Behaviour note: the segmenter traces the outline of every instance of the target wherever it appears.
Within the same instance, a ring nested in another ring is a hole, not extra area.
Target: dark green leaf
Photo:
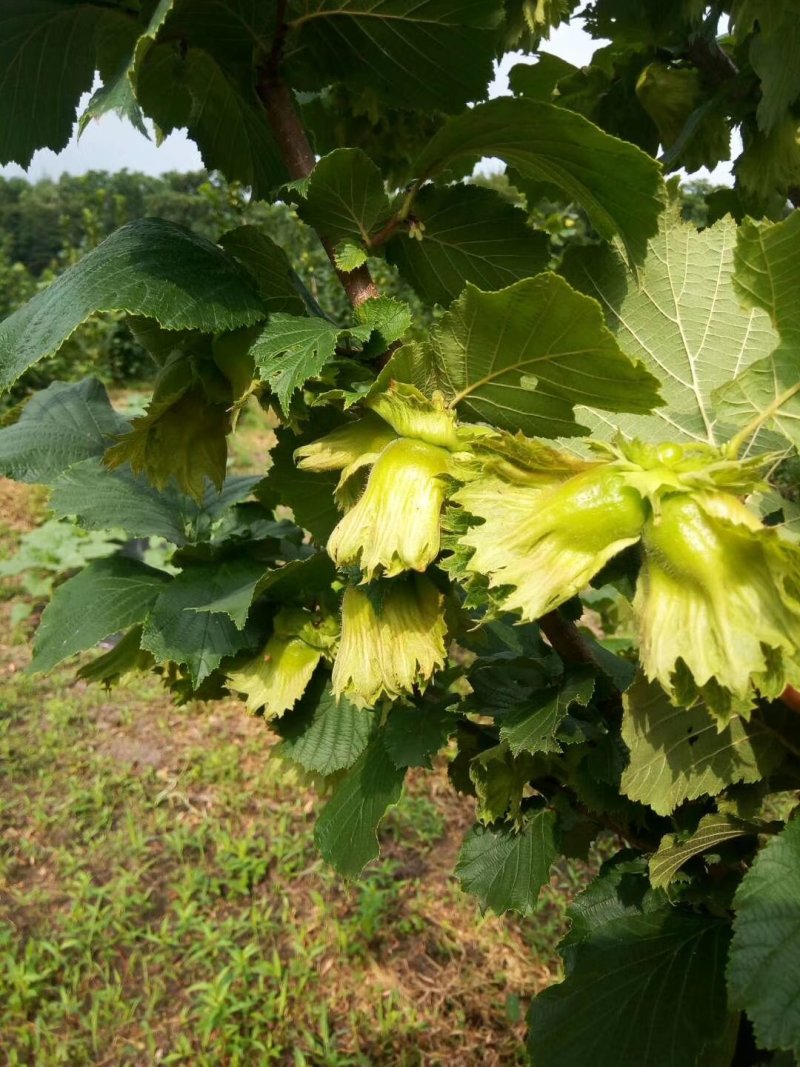
[[[458,185],[445,188],[425,187],[416,199],[413,212],[417,224],[414,233],[397,236],[387,245],[387,257],[426,302],[448,304],[460,294],[468,281],[484,290],[497,290],[539,273],[547,267],[550,252],[547,235],[533,231],[527,222],[525,213],[490,190],[473,186]]]
[[[555,184],[567,199],[581,203],[599,234],[609,239],[618,234],[634,263],[645,258],[647,239],[656,233],[659,215],[664,205],[663,185],[658,164],[638,148],[605,133],[578,114],[540,101],[517,98],[492,99],[451,120],[434,136],[415,164],[420,182],[435,176],[460,157],[500,156],[524,178]]]
[[[795,819],[758,854],[753,865],[742,881],[734,899],[735,919],[728,971],[729,992],[732,1006],[745,1009],[753,1024],[759,1047],[792,1051],[800,1056],[800,820]]]
[[[738,820],[728,815],[711,814],[701,818],[695,831],[683,840],[678,840],[674,834],[668,834],[663,838],[656,853],[651,857],[649,865],[651,882],[655,888],[667,886],[685,863],[694,856],[707,852],[716,850],[721,843],[755,832],[753,828],[749,828]]]
[[[124,311],[152,318],[168,329],[196,329],[214,333],[252,324],[265,316],[265,308],[245,270],[215,245],[177,225],[158,219],[140,219],[121,228],[59,277],[50,286],[0,324],[0,389],[10,386],[25,369],[42,358],[53,354],[81,323],[96,311]]]
[[[280,503],[291,508],[297,524],[309,531],[318,543],[324,543],[341,517],[335,505],[333,494],[339,479],[339,472],[297,472],[292,457],[296,449],[321,435],[325,430],[318,427],[303,436],[297,436],[286,430],[279,432],[279,444],[270,452],[273,463],[259,496],[268,495],[271,506]]]
[[[397,803],[401,795],[405,769],[397,769],[387,752],[380,734],[372,742],[337,787],[317,820],[315,831],[315,840],[323,858],[344,876],[354,878],[358,876],[365,865],[379,854],[377,829],[388,808]]]
[[[458,725],[456,717],[445,708],[430,706],[412,707],[398,706],[393,709],[385,728],[384,739],[386,748],[396,767],[432,767],[432,758],[445,744]]]
[[[367,244],[371,235],[382,227],[389,218],[390,208],[381,173],[362,150],[345,148],[335,150],[318,161],[309,178],[297,209],[301,219],[333,243],[344,241]]]
[[[628,359],[604,324],[599,304],[572,289],[559,276],[549,273],[527,279],[497,293],[484,293],[470,285],[434,329],[430,344],[443,390],[463,418],[487,422],[508,430],[546,437],[572,436],[585,432],[574,418],[574,404],[584,404],[608,410],[646,412],[658,404],[657,381],[641,364]]]
[[[318,88],[337,80],[361,87],[396,105],[399,99],[409,108],[452,111],[485,94],[497,41],[496,28],[502,11],[496,0],[359,0],[314,0],[313,4],[295,0],[290,4],[289,70],[294,83],[304,88]]]
[[[282,312],[293,314],[303,314],[304,304],[292,279],[292,269],[285,251],[256,226],[241,226],[222,235],[219,240],[220,245],[243,264],[254,278],[266,309],[271,313]]]
[[[0,430],[0,474],[22,482],[49,483],[73,463],[103,454],[114,436],[127,432],[131,425],[113,410],[109,402],[104,386],[94,378],[74,383],[54,382],[29,400],[17,422]]]
[[[557,732],[568,716],[569,709],[576,704],[585,707],[591,698],[594,690],[594,672],[591,668],[577,666],[570,668],[562,684],[557,687],[546,688],[532,694],[531,698],[501,721],[500,739],[507,742],[515,756],[521,752],[560,752],[562,748]]]
[[[142,647],[152,653],[158,662],[172,662],[187,666],[195,688],[218,666],[223,658],[255,646],[256,637],[246,629],[240,631],[227,616],[193,610],[212,598],[222,596],[235,578],[237,569],[236,560],[219,566],[214,564],[189,566],[169,583],[156,601],[144,627]],[[242,567],[252,566],[251,560],[240,561]]]
[[[487,827],[476,825],[468,833],[461,848],[455,872],[464,890],[477,896],[483,911],[489,909],[499,914],[513,910],[525,916],[533,913],[540,890],[548,881],[550,868],[557,855],[554,833],[556,816],[553,811],[543,810],[529,817],[519,833],[507,827]]]
[[[31,667],[33,671],[48,671],[69,656],[93,647],[106,637],[143,621],[152,605],[168,580],[168,576],[135,560],[115,556],[93,562],[77,575],[59,587],[44,612],[36,639],[35,652]]]
[[[372,712],[356,707],[344,698],[337,702],[330,690],[328,674],[319,671],[294,709],[271,724],[283,740],[275,754],[291,760],[307,770],[327,776],[352,766],[367,746],[375,724],[375,717]]]
[[[723,1035],[728,1023],[724,977],[724,964],[729,935],[728,921],[667,906],[646,913],[617,916],[599,924],[570,952],[567,978],[535,997],[529,1015],[529,1050],[538,1067],[622,1067],[687,1067],[698,1064],[705,1047]]]

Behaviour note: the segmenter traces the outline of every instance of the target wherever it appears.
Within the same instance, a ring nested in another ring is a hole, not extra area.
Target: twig
[[[542,632],[547,638],[553,648],[565,663],[598,665],[590,647],[581,635],[574,623],[565,619],[556,611],[552,611],[539,618],[538,624]]]

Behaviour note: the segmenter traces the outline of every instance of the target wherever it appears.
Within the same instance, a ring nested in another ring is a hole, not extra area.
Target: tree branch
[[[281,2],[278,8],[276,30],[271,51],[261,70],[256,87],[269,125],[291,180],[307,178],[316,164],[316,157],[297,110],[292,91],[281,76],[280,65],[287,28],[286,19],[286,2]],[[338,278],[352,306],[356,307],[380,294],[367,267],[362,266],[351,272],[341,271],[336,264],[333,244],[320,235],[321,242],[336,272]]]
[[[574,623],[563,618],[558,611],[554,610],[541,617],[538,621],[539,627],[553,648],[565,663],[574,664],[588,664],[597,665],[596,660],[589,646],[584,640]]]

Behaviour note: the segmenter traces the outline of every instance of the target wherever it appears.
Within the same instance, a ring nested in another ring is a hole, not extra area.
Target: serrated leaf
[[[721,386],[713,396],[719,416],[739,429],[760,418],[797,446],[800,442],[800,269],[800,215],[794,212],[781,223],[745,221],[738,230],[735,258],[734,286],[739,295],[755,314],[766,312],[778,333],[779,344],[768,356],[750,365],[731,382]]]
[[[303,301],[292,279],[293,271],[286,252],[267,235],[255,226],[246,225],[226,232],[219,239],[219,244],[245,266],[254,279],[268,313],[283,312],[301,315],[305,309]]]
[[[743,40],[756,27],[758,32],[750,41],[749,56],[750,62],[761,83],[757,113],[758,125],[765,132],[770,132],[800,95],[800,25],[796,4],[791,0],[742,0],[734,6],[732,21],[738,37]]]
[[[490,190],[473,186],[457,185],[444,188],[425,187],[415,200],[413,212],[418,228],[419,239],[402,233],[387,244],[387,257],[426,302],[447,305],[460,294],[468,281],[483,290],[497,290],[546,270],[550,256],[547,234],[533,231],[527,223],[526,214]]]
[[[723,966],[731,929],[727,920],[664,906],[648,913],[622,915],[599,925],[570,951],[568,974],[562,983],[551,986],[533,1000],[529,1015],[529,1052],[537,1067],[584,1067],[588,1062],[599,1067],[683,1067],[700,1063],[703,1050],[725,1032],[728,1022]]]
[[[518,97],[497,99],[479,105],[448,121],[429,143],[416,162],[415,169],[420,183],[436,175],[459,157],[499,156],[524,178],[552,183],[562,191],[565,199],[577,201],[585,209],[598,233],[609,240],[618,234],[631,260],[637,264],[645,258],[647,239],[656,233],[664,201],[664,188],[658,164],[638,148],[608,134],[574,112],[540,101]]]
[[[546,52],[539,52],[535,64],[519,63],[509,70],[509,85],[514,95],[521,95],[530,99],[550,102],[560,79],[576,73],[578,68],[562,58]]]
[[[156,536],[162,537],[176,545],[182,545],[187,541],[186,532],[187,517],[181,508],[181,502],[189,503],[186,497],[169,487],[162,491],[155,489],[145,478],[136,476],[127,468],[113,472],[108,471],[96,456],[70,466],[54,482],[49,506],[58,517],[75,516],[84,528],[96,530],[118,528],[133,538]]]
[[[521,809],[524,791],[529,782],[536,777],[538,766],[529,754],[513,755],[506,744],[502,743],[485,750],[473,759],[469,768],[469,777],[473,784],[477,802],[478,821],[487,825],[502,819],[520,826],[522,820]]]
[[[351,242],[343,241],[336,246],[334,253],[334,259],[336,267],[340,270],[347,273],[355,270],[367,262],[367,255],[363,248]]]
[[[598,304],[574,290],[558,276],[548,272],[495,293],[483,293],[470,284],[434,329],[429,348],[444,393],[463,419],[486,422],[510,431],[545,437],[572,436],[585,432],[574,418],[575,404],[591,404],[604,410],[646,412],[659,402],[656,379],[639,363],[628,359],[604,324]]]
[[[744,311],[733,285],[733,253],[737,227],[729,218],[699,232],[694,225],[680,220],[672,208],[664,215],[658,237],[652,240],[638,281],[629,275],[621,259],[612,249],[588,248],[569,250],[562,270],[571,284],[599,301],[622,349],[642,362],[660,380],[664,405],[646,419],[627,415],[610,417],[597,411],[577,413],[596,436],[609,440],[618,430],[646,441],[685,441],[723,443],[728,432],[717,425],[712,403],[713,391],[774,348],[776,338],[766,315],[757,310]]]
[[[229,181],[239,181],[250,187],[257,198],[265,198],[286,181],[288,175],[266,120],[245,60],[235,56],[229,62],[223,52],[234,24],[228,5],[212,4],[202,0],[212,17],[203,29],[201,41],[196,48],[190,46],[197,37],[197,21],[189,6],[183,3],[166,25],[172,40],[157,43],[148,53],[138,68],[136,92],[138,102],[164,135],[185,127],[200,151],[205,167],[209,170],[220,170]],[[214,30],[212,14],[221,11],[216,42],[209,42],[208,37]],[[261,9],[267,12],[272,5],[262,5]],[[253,40],[248,44],[252,55]]]
[[[336,80],[365,89],[396,106],[399,92],[405,107],[451,112],[484,95],[491,73],[501,9],[495,0],[344,0],[314,0],[310,3],[293,0],[289,12],[288,64],[292,83],[302,88],[319,88]]]
[[[689,709],[673,707],[658,685],[648,683],[641,675],[624,695],[623,739],[630,752],[630,760],[622,776],[621,789],[631,799],[649,805],[659,814],[667,815],[686,800],[692,800],[707,794],[714,796],[728,785],[739,782],[755,782],[767,775],[781,760],[783,753],[780,743],[757,721],[749,722],[734,716],[725,730],[717,731],[717,721],[700,703]]]
[[[379,854],[377,829],[388,808],[397,803],[401,795],[405,769],[397,769],[388,754],[380,734],[373,740],[337,787],[317,820],[314,834],[316,843],[324,859],[345,877],[357,878],[365,865]]]
[[[275,392],[284,411],[287,411],[294,392],[310,379],[319,375],[328,362],[333,358],[338,340],[347,333],[366,341],[370,332],[369,328],[359,327],[346,331],[326,319],[315,317],[303,317],[284,314],[274,314],[250,351],[261,374]]]
[[[412,324],[412,317],[409,305],[404,301],[392,297],[382,296],[366,300],[360,304],[354,313],[358,324],[370,329],[373,334],[370,345],[376,342],[384,349],[403,337]]]
[[[759,1048],[790,1050],[800,1056],[800,820],[795,819],[758,854],[751,868],[742,880],[734,899],[734,932],[727,972],[731,1006],[744,1009],[752,1022]]]
[[[559,728],[568,716],[569,709],[576,704],[585,707],[593,695],[595,682],[592,668],[578,666],[570,668],[561,686],[546,688],[534,693],[527,701],[502,720],[500,730],[500,740],[507,742],[512,753],[561,752],[562,746],[558,738]]]
[[[330,690],[328,675],[318,672],[295,708],[273,722],[272,726],[283,740],[275,753],[296,763],[306,770],[327,776],[351,767],[367,747],[375,725],[375,717],[372,712],[357,707],[345,699],[337,701]]]
[[[685,840],[677,841],[675,835],[669,834],[663,838],[656,853],[649,860],[650,881],[654,888],[666,887],[675,875],[686,862],[694,856],[714,850],[722,843],[757,831],[742,824],[739,820],[727,815],[711,814],[701,818],[695,831]]]
[[[30,669],[39,672],[48,671],[71,655],[91,648],[110,635],[143,621],[168,579],[167,575],[134,560],[118,556],[91,562],[85,569],[59,587],[45,610],[37,633],[34,656]]]
[[[227,616],[193,610],[211,597],[223,595],[227,586],[235,580],[236,560],[227,563],[189,566],[169,582],[156,601],[145,623],[142,640],[142,648],[152,653],[159,663],[172,662],[187,666],[195,688],[218,666],[224,657],[234,655],[246,648],[254,648],[258,636],[247,629],[239,630]],[[243,560],[241,566],[251,565],[251,561]]]
[[[319,426],[298,437],[288,430],[278,431],[278,444],[271,452],[272,464],[260,494],[261,498],[268,497],[271,506],[281,503],[291,509],[298,525],[309,531],[317,543],[324,544],[340,518],[334,499],[334,491],[339,481],[339,471],[316,472],[306,471],[298,472],[293,460],[293,454],[296,449],[320,436],[325,430]]]
[[[488,827],[476,825],[466,835],[459,854],[455,872],[464,890],[477,896],[483,911],[490,910],[498,914],[513,910],[526,917],[533,913],[541,889],[549,880],[550,867],[558,855],[555,840],[555,812],[543,810],[529,817],[520,831],[515,831],[508,827]]]
[[[97,64],[95,42],[99,34],[128,38],[130,21],[126,14],[110,5],[69,4],[59,0],[5,0],[0,7],[0,163],[15,162],[27,168],[36,149],[46,147],[58,153],[70,139],[80,96],[91,88]]]
[[[354,148],[342,148],[329,153],[317,162],[305,186],[302,199],[296,208],[300,218],[332,243],[348,242],[352,245],[368,244],[371,235],[381,229],[390,216],[390,206],[380,171],[362,150]],[[341,270],[355,269],[340,265]]]
[[[82,132],[88,123],[106,113],[112,111],[127,119],[144,135],[148,136],[147,129],[143,121],[141,112],[135,97],[134,88],[137,68],[155,42],[158,33],[173,5],[174,0],[158,0],[144,31],[136,40],[132,51],[125,59],[120,68],[110,80],[94,93],[80,119],[80,128]]]
[[[445,708],[430,706],[415,707],[395,706],[384,728],[384,741],[387,750],[396,767],[432,767],[432,757],[446,744],[447,740],[457,729],[458,719]]]
[[[30,365],[54,353],[81,323],[96,311],[123,311],[156,319],[162,327],[174,330],[195,329],[213,333],[250,325],[265,317],[265,308],[245,270],[211,242],[173,223],[155,219],[141,219],[123,226],[0,324],[0,389],[9,387]]]
[[[17,421],[0,429],[0,474],[22,482],[35,483],[49,483],[73,463],[95,456],[101,456],[115,436],[126,432],[131,427],[111,406],[104,386],[94,378],[74,383],[54,382],[30,398]]]

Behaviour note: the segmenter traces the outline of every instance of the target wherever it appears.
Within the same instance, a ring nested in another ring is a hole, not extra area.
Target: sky
[[[112,172],[123,169],[156,175],[169,171],[191,171],[201,169],[203,164],[199,151],[183,131],[175,131],[160,144],[146,138],[127,122],[111,113],[91,123],[79,138],[75,129],[68,145],[58,155],[49,149],[37,150],[27,171],[15,163],[0,167],[0,176],[26,176],[33,180],[44,178],[57,178],[63,173],[79,175],[91,170],[104,170]],[[605,43],[593,40],[584,32],[581,20],[576,19],[559,27],[542,46],[542,51],[553,53],[578,66],[587,65],[594,50]],[[527,57],[513,53],[503,57],[490,95],[504,95],[508,93],[508,72],[514,64]],[[702,171],[696,175],[720,182],[730,182],[730,164],[721,164],[714,172]],[[79,113],[88,101],[88,93],[79,106]]]

